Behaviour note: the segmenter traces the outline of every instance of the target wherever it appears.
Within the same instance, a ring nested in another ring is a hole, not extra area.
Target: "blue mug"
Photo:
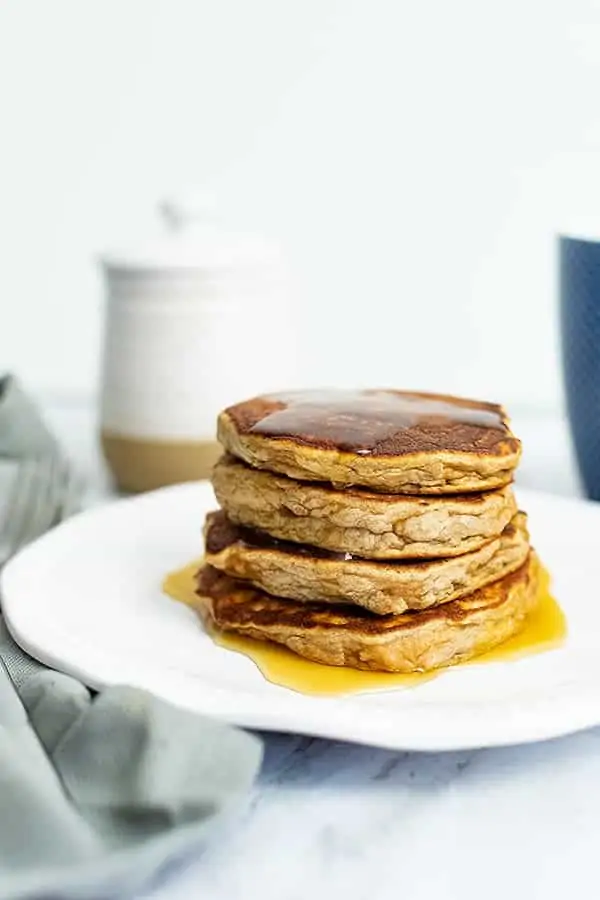
[[[559,273],[561,341],[563,373],[569,422],[578,466],[587,495],[594,500],[600,500],[600,241],[561,236],[559,240]]]

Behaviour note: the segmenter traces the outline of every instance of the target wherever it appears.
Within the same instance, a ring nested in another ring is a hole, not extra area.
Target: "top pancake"
[[[218,418],[218,438],[227,450],[251,465],[302,480],[329,482],[340,488],[356,485],[387,493],[420,494],[459,493],[492,489],[509,483],[520,456],[520,443],[510,430],[507,417],[502,407],[496,404],[441,395],[384,390],[328,390],[281,393],[257,397],[228,408]]]

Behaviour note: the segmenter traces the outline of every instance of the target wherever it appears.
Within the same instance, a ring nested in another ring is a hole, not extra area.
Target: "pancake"
[[[510,430],[506,414],[500,405],[442,395],[383,390],[341,391],[326,390],[283,393],[257,397],[230,407],[221,413],[218,420],[218,439],[229,452],[252,466],[283,474],[301,480],[329,482],[339,488],[358,486],[388,493],[413,494],[442,494],[489,490],[509,484],[521,453],[520,443]]]
[[[198,611],[207,625],[260,640],[282,644],[301,656],[319,663],[371,670],[407,673],[432,670],[469,659],[503,642],[520,630],[537,600],[538,561],[532,552],[525,563],[515,572],[460,599],[420,612],[408,612],[399,616],[376,616],[357,607],[307,604],[272,597],[228,576],[209,566],[203,566],[198,575]]]
[[[304,602],[357,604],[376,614],[401,614],[408,609],[421,610],[457,599],[518,569],[527,558],[529,547],[525,513],[518,513],[501,534],[477,550],[449,559],[415,562],[377,562],[274,539],[263,533],[233,524],[223,511],[208,514],[204,531],[206,563],[233,578],[250,582],[253,586],[269,594]]]
[[[221,459],[214,468],[212,482],[218,502],[233,522],[260,530],[276,538],[373,559],[436,558],[455,556],[475,550],[499,535],[517,512],[515,499],[510,486],[484,493],[435,497],[399,496],[352,489],[338,491],[327,485],[302,482],[247,466],[229,455]]]

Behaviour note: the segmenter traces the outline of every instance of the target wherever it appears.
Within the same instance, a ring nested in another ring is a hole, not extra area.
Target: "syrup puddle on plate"
[[[440,676],[447,670],[443,669],[424,673],[408,674],[379,673],[325,665],[309,661],[280,646],[229,633],[215,632],[210,635],[215,643],[224,648],[245,655],[253,661],[267,680],[277,685],[302,693],[314,695],[339,695],[372,691],[410,688]],[[539,600],[536,608],[521,631],[501,645],[474,659],[460,665],[469,666],[508,661],[548,651],[561,645],[567,633],[565,615],[550,591],[550,576],[546,569],[542,569],[540,576]],[[163,591],[171,598],[193,608],[196,601],[194,577],[201,563],[195,562],[167,575],[163,583]]]

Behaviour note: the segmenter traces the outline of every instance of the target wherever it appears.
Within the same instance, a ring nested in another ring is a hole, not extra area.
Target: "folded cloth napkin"
[[[114,686],[94,694],[76,679],[48,669],[24,653],[13,641],[0,618],[0,900],[77,898],[128,897],[151,883],[157,872],[195,847],[249,791],[261,761],[261,742],[241,730],[214,722],[166,703],[146,692],[126,686]],[[0,457],[3,463],[60,452],[55,441],[14,379],[0,380]]]

